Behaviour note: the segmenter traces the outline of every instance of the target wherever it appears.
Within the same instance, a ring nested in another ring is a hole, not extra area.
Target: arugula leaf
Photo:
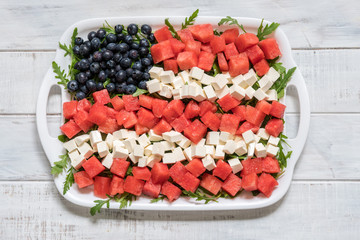
[[[66,135],[62,134],[64,135],[59,135],[58,138],[58,140],[64,143],[65,142],[69,140]]]
[[[107,195],[108,199],[104,200],[96,200],[93,202],[97,204],[96,205],[90,209],[90,213],[93,217],[96,213],[100,213],[102,207],[106,204],[106,207],[109,208],[110,206],[110,201],[113,200],[120,203],[120,205],[119,209],[125,208],[126,207],[131,206],[133,200],[136,200],[136,196],[129,193],[123,193],[122,195],[116,194],[114,197]]]
[[[278,144],[279,150],[276,156],[277,161],[278,160],[281,170],[282,170],[287,167],[287,159],[289,159],[291,157],[292,153],[292,151],[286,152],[283,146],[284,143],[290,147],[288,143],[286,142],[287,136],[286,136],[282,133],[280,133],[279,137],[280,139]]]
[[[180,29],[184,29],[191,25],[194,25],[195,20],[198,15],[199,11],[199,9],[197,9],[197,11],[196,9],[188,19],[186,16],[185,21],[185,23],[182,23],[182,28]]]
[[[108,85],[111,81],[112,80],[108,79],[103,83],[104,88]]]
[[[163,201],[166,197],[167,196],[164,195],[160,196],[157,198],[151,200],[150,203],[156,203],[160,201]]]
[[[136,97],[140,95],[148,93],[148,90],[144,89],[136,88],[138,89],[134,92],[136,93],[133,93],[133,97]]]
[[[220,33],[219,31],[215,29],[213,32],[214,32],[214,35],[219,36],[221,35],[221,31]]]
[[[58,157],[62,160],[55,162],[54,161],[54,165],[51,169],[51,174],[56,175],[61,173],[65,169],[67,165],[70,160],[70,159],[67,153],[63,155],[61,155]]]
[[[130,176],[128,175],[132,176],[132,166],[129,166],[126,173],[126,176]]]
[[[109,196],[110,197],[106,200],[96,200],[93,202],[97,204],[96,205],[90,209],[90,213],[93,217],[96,213],[100,213],[101,208],[106,204],[106,205],[108,209],[110,204],[109,204],[111,199],[113,198]]]
[[[63,187],[63,195],[67,194],[66,193],[70,188],[74,182],[73,167],[72,167],[67,171],[68,173],[64,182]]]
[[[133,195],[129,193],[126,193],[122,194],[119,198],[118,195],[114,196],[114,199],[115,201],[120,203],[119,209],[125,208],[129,206],[131,206],[133,199],[133,197],[135,201],[136,200],[136,196]]]
[[[208,204],[210,201],[219,202],[217,201],[218,197],[216,196],[208,196],[208,195],[204,193],[199,190],[195,190],[197,191],[194,193],[190,191],[183,190],[182,193],[186,196],[193,198],[195,198],[196,201],[205,201],[205,204]]]
[[[69,81],[66,77],[65,70],[61,70],[60,66],[54,61],[52,63],[53,72],[57,75],[54,77],[61,80],[57,82],[57,83],[64,86],[65,88],[66,90],[67,88],[67,84]]]
[[[112,27],[105,19],[105,25],[104,23],[102,29],[106,31],[107,33],[111,33],[116,34],[114,27]]]
[[[165,25],[169,27],[168,28],[173,34],[176,39],[180,39],[180,38],[172,24],[169,22],[169,18],[166,18],[165,21]]]
[[[271,88],[271,89],[275,89],[277,91],[278,99],[282,98],[284,95],[284,90],[286,87],[296,69],[296,67],[294,67],[288,70],[287,72],[284,70],[282,65],[277,65],[280,67],[280,71],[285,71],[281,73],[280,72],[280,76],[278,80],[277,79]]]
[[[280,24],[274,22],[270,24],[270,27],[267,23],[263,29],[263,23],[264,19],[262,19],[261,23],[258,29],[257,37],[259,38],[259,42],[260,41],[266,38],[264,37],[270,34],[275,31]]]
[[[225,17],[227,18],[223,18],[219,21],[218,26],[220,26],[226,24],[226,23],[230,25],[236,25],[241,29],[242,29],[243,32],[246,33],[246,30],[245,30],[243,25],[238,23],[237,19],[235,19],[229,16]]]

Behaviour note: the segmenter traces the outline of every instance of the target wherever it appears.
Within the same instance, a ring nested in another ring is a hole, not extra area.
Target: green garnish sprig
[[[220,26],[226,24],[232,25],[236,25],[241,29],[242,29],[243,32],[246,33],[246,31],[243,25],[238,23],[237,19],[235,19],[229,16],[225,17],[227,18],[223,18],[219,21],[218,26]]]
[[[261,23],[258,29],[257,37],[259,38],[259,41],[263,40],[268,35],[269,35],[275,31],[280,24],[275,22],[271,23],[270,25],[266,24],[264,28],[263,25],[263,23],[264,19],[262,19]]]
[[[125,193],[121,195],[117,194],[114,196],[107,195],[108,199],[104,200],[96,200],[93,202],[97,204],[96,205],[90,209],[90,213],[93,217],[96,213],[100,213],[101,209],[105,204],[107,209],[108,208],[110,207],[110,201],[113,200],[119,203],[120,203],[119,209],[121,209],[131,206],[133,200],[136,200],[136,196],[133,195],[129,193]]]
[[[51,169],[51,174],[56,175],[60,174],[61,173],[66,169],[68,162],[70,162],[70,159],[67,153],[63,155],[61,155],[58,157],[62,160],[55,162],[54,161],[54,165]]]
[[[186,16],[185,21],[185,23],[182,23],[182,25],[181,29],[184,29],[188,27],[189,26],[194,25],[194,24],[199,12],[199,9],[196,9],[191,15],[188,19]]]

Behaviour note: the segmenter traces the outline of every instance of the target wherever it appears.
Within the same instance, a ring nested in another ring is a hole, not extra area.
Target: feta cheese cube
[[[163,140],[162,136],[158,135],[151,129],[149,132],[149,140],[152,141],[159,141]]]
[[[113,136],[114,140],[120,140],[125,139],[129,137],[129,130],[125,129],[120,129],[120,130],[113,132]]]
[[[120,147],[125,148],[125,146],[123,142],[119,140],[114,140],[113,143],[113,150],[115,147],[116,146]]]
[[[189,72],[187,71],[183,71],[178,74],[178,75],[183,79],[184,83],[188,83],[190,80],[189,76]]]
[[[274,157],[276,156],[278,151],[279,151],[279,147],[269,144],[268,144],[266,148],[266,152],[267,156]]]
[[[183,152],[187,160],[190,161],[192,160],[192,148],[190,147],[186,148],[183,150]]]
[[[110,133],[108,133],[105,139],[105,141],[109,149],[112,149],[113,148],[113,144],[114,138],[112,134]]]
[[[209,155],[213,157],[215,156],[215,147],[211,145],[205,145],[206,151],[206,155]]]
[[[211,131],[212,132],[208,132],[206,138],[206,144],[209,145],[215,145],[215,146],[219,144],[220,137],[220,133],[219,132]]]
[[[201,87],[198,87],[196,91],[196,93],[195,97],[192,98],[198,102],[200,102],[206,99],[207,99],[207,98],[204,91]]]
[[[177,142],[178,145],[183,149],[184,149],[190,146],[191,142],[189,139],[182,135],[181,140],[182,141]]]
[[[197,88],[196,84],[189,84],[188,87],[188,94],[189,98],[194,98],[196,96],[197,92]]]
[[[267,154],[265,146],[261,143],[257,143],[255,146],[255,153],[256,157],[261,158],[266,157]]]
[[[213,76],[212,76],[205,74],[204,73],[201,79],[201,83],[205,85],[211,85],[213,81],[214,83],[215,79]]]
[[[152,154],[156,156],[162,156],[160,157],[164,156],[164,152],[165,152],[163,144],[161,142],[157,142],[153,144],[152,150]]]
[[[203,89],[207,98],[209,101],[214,102],[217,98],[217,96],[212,86],[210,85],[207,86],[203,88]]]
[[[69,152],[71,152],[77,148],[77,145],[74,139],[73,139],[69,141],[68,141],[64,143],[63,142],[63,147]]]
[[[252,142],[248,144],[247,154],[248,158],[252,158],[254,155],[255,149],[255,145],[256,143],[254,142]]]
[[[205,71],[197,67],[193,67],[190,72],[189,76],[194,79],[201,80],[203,76],[204,72]]]
[[[165,153],[162,159],[162,162],[165,164],[172,164],[176,162],[176,160],[173,152],[169,153]]]
[[[82,145],[84,142],[88,142],[90,139],[90,138],[89,134],[85,134],[81,135],[75,138],[75,142],[77,145],[78,146]]]
[[[258,100],[260,101],[261,100],[265,99],[267,96],[265,92],[260,88],[256,90],[253,96]]]
[[[278,145],[280,138],[272,136],[270,136],[268,140],[268,144],[270,144],[276,146]]]
[[[242,139],[241,141],[238,141],[236,146],[235,153],[239,156],[241,156],[247,153],[247,148],[245,143]]]
[[[236,142],[232,140],[228,140],[224,146],[223,151],[228,154],[233,154],[235,151],[237,146]]]
[[[256,141],[255,140],[255,134],[250,130],[247,131],[243,133],[242,132],[242,136],[246,144],[250,144],[248,143]]]
[[[181,89],[173,89],[172,92],[174,101],[175,100],[180,100],[181,99],[180,90]]]
[[[147,166],[147,162],[148,158],[146,157],[140,157],[138,160],[138,167],[146,167]]]
[[[189,91],[189,85],[185,85],[181,87],[180,92],[180,98],[182,99],[186,98],[190,98]]]
[[[166,71],[162,71],[160,74],[160,81],[163,83],[167,84],[171,84],[175,77],[174,72],[170,70]]]
[[[248,100],[252,99],[255,93],[255,91],[252,87],[248,87],[247,89],[246,87],[245,94],[245,99]]]
[[[143,134],[139,137],[138,136],[137,141],[139,144],[140,145],[145,148],[146,146],[150,145],[150,141],[146,134],[145,133]]]
[[[184,82],[182,78],[180,77],[182,76],[176,76],[172,81],[171,83],[174,88],[177,89],[183,86],[184,84]],[[174,96],[174,93],[173,94]]]
[[[234,159],[229,159],[228,162],[230,166],[231,167],[234,174],[238,173],[239,172],[243,169],[243,167],[239,159],[237,158],[232,158]]]
[[[252,69],[250,69],[244,76],[244,78],[246,82],[249,86],[251,86],[257,81],[257,77],[255,71]]]
[[[232,80],[233,85],[236,85],[243,88],[244,89],[246,89],[248,86],[249,88],[249,86],[245,80],[243,75],[239,75],[234,78]]]
[[[191,147],[192,153],[192,158],[201,158],[205,157],[206,153],[206,149],[204,145],[195,145]]]
[[[161,84],[159,80],[157,79],[152,79],[154,80],[150,80],[146,82],[147,88],[150,94],[157,92],[159,92],[161,89]]]
[[[102,165],[109,169],[110,169],[113,162],[113,156],[110,152],[102,161]]]
[[[140,157],[137,157],[133,154],[135,153],[130,153],[129,156],[130,160],[135,164],[139,162],[138,161]]]
[[[143,147],[140,145],[135,145],[133,149],[134,156],[137,157],[142,157],[144,154],[144,147]]]
[[[243,138],[240,136],[235,136],[234,141],[236,142],[243,141]]]
[[[149,156],[152,155],[152,149],[153,145],[149,145],[145,147],[144,150],[144,154],[145,156]]]
[[[128,150],[117,145],[114,145],[113,150],[113,158],[127,158],[129,156],[129,152]]]
[[[83,156],[85,155],[79,154],[81,155],[78,155],[75,159],[71,161],[71,165],[77,170],[79,169],[86,160],[87,159]]]
[[[102,141],[103,142],[100,142],[96,144],[99,156],[102,158],[103,158],[109,154],[109,148],[106,142]]]
[[[217,145],[216,148],[214,158],[217,159],[224,159],[225,155],[224,150],[223,152],[224,146],[225,145]]]
[[[164,151],[169,151],[174,149],[175,148],[175,144],[167,141],[161,141],[160,143],[163,145]]]
[[[192,143],[191,145],[194,146],[204,146],[206,141],[206,139],[205,138],[201,139],[197,144]]]
[[[266,92],[267,96],[268,96],[266,100],[271,101],[276,101],[278,100],[277,93],[275,89],[271,89]]]
[[[161,89],[159,93],[159,95],[164,97],[167,98],[171,98],[172,96],[172,90],[173,88],[171,86],[164,84],[161,87]]]
[[[269,90],[273,84],[273,82],[267,77],[265,76],[261,78],[258,82],[261,89],[265,92]]]
[[[153,78],[160,79],[160,75],[163,71],[163,69],[159,67],[153,66],[149,71],[150,77]]]
[[[280,74],[272,67],[270,67],[269,71],[264,75],[268,77],[267,78],[273,82],[275,82],[280,76]]]
[[[203,159],[202,157],[202,162],[205,168],[210,171],[214,169],[216,166],[214,159],[209,155],[206,155]]]
[[[96,131],[91,131],[90,134],[90,141],[92,147],[93,145],[93,148],[95,144],[102,141],[101,133],[99,131],[95,130]]]
[[[70,160],[73,161],[74,160],[80,155],[77,149],[73,150],[73,151],[68,153]]]
[[[215,77],[214,81],[212,82],[212,86],[213,86],[215,90],[220,90],[224,88],[228,82],[228,80],[226,78],[223,74],[217,74]]]
[[[153,155],[150,155],[147,159],[147,164],[146,162],[147,166],[149,166],[151,169],[154,165],[154,164],[161,161],[161,157]]]
[[[233,140],[234,138],[234,136],[228,132],[221,131],[219,137],[220,142],[223,142],[224,145],[228,140]]]
[[[266,128],[259,128],[258,132],[257,133],[257,137],[258,135],[261,139],[265,140],[268,140],[270,136],[269,135],[265,129]]]
[[[219,90],[215,90],[215,92],[218,98],[221,98],[230,93],[230,89],[226,84],[224,88]]]
[[[89,144],[85,142],[86,143],[84,143],[78,147],[78,150],[82,156],[83,155],[85,158],[89,158],[94,152],[90,145]]]
[[[127,138],[132,139],[137,139],[139,137],[136,133],[135,131],[128,131],[128,135]]]
[[[227,73],[223,73],[224,76],[228,81],[230,84],[232,82],[232,78],[229,72],[225,72]]]
[[[125,147],[129,152],[133,152],[134,151],[134,147],[138,144],[136,144],[136,140],[134,138],[130,138],[123,141],[123,142],[125,146]]]
[[[257,135],[254,135],[255,141],[255,143],[258,143],[259,142],[261,138]]]
[[[237,85],[232,85],[230,88],[230,92],[231,96],[235,98],[240,101],[245,97],[245,89],[244,89],[241,87]]]
[[[179,147],[178,147],[174,149],[173,152],[175,160],[175,162],[180,161],[182,161],[186,159],[186,158],[181,148]]]
[[[162,135],[163,139],[167,140],[166,141],[174,143],[174,142],[178,142],[182,140],[182,134],[173,130],[172,131],[163,133]]]

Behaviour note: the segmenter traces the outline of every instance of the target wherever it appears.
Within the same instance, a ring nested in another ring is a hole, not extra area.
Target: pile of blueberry
[[[149,25],[145,24],[141,26],[140,31],[136,24],[129,24],[126,30],[122,25],[116,25],[113,31],[107,31],[103,28],[96,31],[92,31],[87,35],[88,41],[77,36],[73,50],[74,53],[80,60],[73,65],[77,72],[74,79],[68,82],[67,88],[71,92],[76,92],[76,98],[80,100],[84,98],[91,93],[97,91],[104,89],[104,82],[109,93],[118,93],[133,94],[137,88],[146,89],[146,81],[150,79],[149,71],[153,65],[153,60],[149,51],[151,44],[155,42],[155,38]]]

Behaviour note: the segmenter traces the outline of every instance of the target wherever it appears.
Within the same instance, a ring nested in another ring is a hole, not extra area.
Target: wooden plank
[[[360,96],[358,90],[360,87],[360,82],[356,79],[360,74],[360,70],[357,65],[357,61],[360,57],[360,50],[296,50],[293,54],[306,82],[310,97],[311,107],[311,112],[359,112]],[[38,92],[44,76],[51,63],[54,56],[54,52],[2,52],[0,55],[0,81],[4,84],[0,91],[2,98],[2,103],[0,106],[0,113],[11,114],[34,114]],[[50,113],[60,113],[60,98],[52,92],[50,96],[48,107]],[[288,112],[298,112],[297,101],[292,101],[288,98]],[[14,71],[14,69],[21,69],[21,71]],[[288,94],[292,94],[291,88]]]
[[[91,218],[88,208],[76,206],[68,202],[59,195],[53,183],[47,182],[0,182],[0,222],[1,226],[0,233],[3,239],[73,239],[94,239],[119,236],[125,239],[167,239],[171,238],[180,239],[237,239],[241,233],[242,239],[355,239],[360,235],[359,223],[360,219],[360,203],[358,199],[360,192],[360,182],[294,182],[290,188],[288,194],[279,202],[272,206],[257,210],[209,212],[164,212],[117,210],[102,210],[100,214]],[[262,231],[254,230],[254,225]]]
[[[311,116],[311,124],[307,143],[301,157],[298,162],[295,172],[294,179],[360,179],[360,168],[358,155],[354,146],[360,146],[360,115],[356,114],[343,114],[339,115],[333,114],[316,114]],[[50,166],[41,146],[36,129],[34,117],[30,117],[20,116],[16,117],[10,116],[2,116],[0,119],[0,131],[4,137],[0,138],[0,145],[2,149],[0,157],[1,166],[0,171],[0,180],[48,180],[52,179],[50,172]],[[291,115],[286,119],[289,136],[295,136],[296,132],[298,119],[297,115]],[[54,137],[59,133],[60,117],[49,117],[50,131]],[[347,126],[351,131],[344,132],[344,127],[339,127],[339,123],[343,126]]]
[[[266,0],[262,0],[243,2],[233,0],[226,3],[220,2],[201,2],[195,5],[192,0],[178,1],[169,1],[165,4],[159,0],[148,2],[136,0],[117,5],[110,9],[107,4],[89,3],[85,5],[80,2],[68,0],[45,2],[38,0],[32,2],[22,0],[18,1],[12,1],[2,5],[0,13],[10,24],[2,24],[0,28],[3,40],[0,44],[0,49],[55,49],[60,36],[70,25],[85,18],[94,18],[104,16],[158,16],[165,15],[170,16],[183,15],[188,16],[198,7],[202,16],[234,16],[262,18],[272,21],[279,22],[289,38],[291,45],[296,48],[341,47],[359,47],[357,39],[360,37],[358,15],[359,1],[355,1],[345,4],[340,0],[328,2],[306,0],[301,2],[296,0],[277,2]],[[21,26],[21,30],[15,28],[10,26]]]

